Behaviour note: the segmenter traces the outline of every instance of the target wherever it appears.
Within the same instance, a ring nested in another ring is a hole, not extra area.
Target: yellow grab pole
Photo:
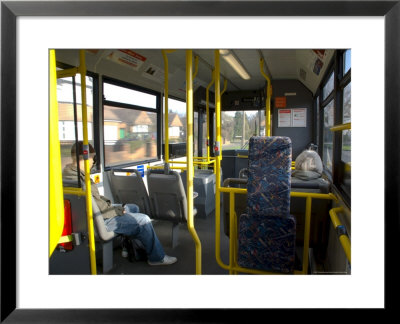
[[[49,134],[49,175],[50,179],[49,184],[49,257],[51,256],[57,245],[62,235],[64,224],[64,210],[63,187],[62,181],[61,158],[59,137],[58,122],[59,124],[58,115],[57,84],[56,63],[55,50],[50,50],[50,56],[49,61],[50,65],[49,69],[50,73],[50,85],[49,83],[50,91]]]
[[[309,196],[307,196],[306,200],[305,221],[304,239],[303,252],[303,261],[302,270],[303,274],[307,274],[308,270],[308,257],[310,229],[311,216],[311,212],[312,198]]]
[[[339,240],[341,243],[347,258],[350,263],[351,263],[351,244],[348,236],[346,232],[344,230],[343,232],[338,234],[339,236]],[[338,207],[331,209],[329,212],[334,229],[337,230],[338,227],[342,227],[343,226],[340,221],[337,215],[338,212],[342,212],[343,211],[343,207]]]
[[[229,264],[230,268],[229,273],[231,274],[235,273],[231,269],[237,264],[234,264],[235,252],[235,245],[234,243],[236,239],[235,233],[236,235],[236,231],[234,228],[235,224],[234,220],[235,210],[235,193],[230,191],[229,195],[230,199],[229,210],[230,223],[229,234]]]
[[[346,123],[344,124],[336,125],[330,128],[331,131],[336,132],[334,131],[350,130],[351,128],[351,123]]]
[[[209,131],[210,133],[209,126],[209,90],[213,83],[214,83],[215,77],[214,75],[215,73],[214,69],[212,72],[212,79],[210,83],[208,85],[206,89],[206,123],[207,141],[207,161],[210,161],[210,138]]]
[[[84,157],[85,179],[86,193],[87,219],[89,242],[90,259],[91,269],[91,274],[97,274],[96,265],[95,245],[94,232],[93,216],[92,207],[92,200],[91,187],[90,176],[89,153],[88,139],[87,116],[86,93],[86,69],[85,54],[85,50],[80,50],[80,63],[79,70],[81,77],[81,85],[82,107],[82,114],[83,136]]]
[[[222,96],[226,90],[227,88],[227,81],[228,80],[224,79],[224,87],[220,94],[220,97],[222,97]]]
[[[194,61],[195,59],[195,70],[193,74],[193,78],[194,80],[197,75],[198,71],[198,66],[199,58],[196,54]]]
[[[168,90],[169,92],[168,75],[169,71],[168,70],[168,64],[167,51],[163,50],[162,49],[162,53],[164,60],[164,129],[165,133],[164,148],[164,158],[165,162],[169,163],[169,136],[168,117],[168,94],[169,96]]]
[[[266,136],[270,136],[271,132],[270,127],[270,104],[272,92],[271,83],[270,78],[265,74],[264,69],[264,61],[262,57],[260,60],[260,67],[261,73],[267,81],[267,86],[266,93],[267,91],[266,106],[266,113],[265,120]]]
[[[216,184],[215,211],[215,216],[216,246],[215,250],[216,256],[216,260],[219,265],[224,268],[225,266],[220,257],[220,227],[221,223],[220,216],[220,209],[221,205],[220,198],[220,189],[221,185],[220,182],[221,154],[220,150],[221,134],[221,113],[220,90],[220,57],[219,50],[214,50],[215,70],[215,78],[214,76],[215,84],[215,108],[216,130],[215,157]]]
[[[193,93],[192,50],[186,50],[186,102],[187,110],[186,108],[187,120],[187,140],[186,144],[187,152],[187,206],[188,222],[187,220],[188,229],[195,243],[196,255],[196,274],[201,274],[201,243],[194,227],[194,222],[193,209],[194,205],[193,200],[193,179],[194,175],[193,158]]]

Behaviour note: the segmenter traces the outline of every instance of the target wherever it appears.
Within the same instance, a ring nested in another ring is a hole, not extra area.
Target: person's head
[[[84,152],[84,148],[83,141],[77,141],[79,142],[73,144],[71,148],[71,157],[74,163],[76,164],[77,160],[77,153],[78,151],[80,169],[84,171],[84,158],[83,160],[84,153],[89,154],[89,164],[91,168],[96,162],[96,155],[95,151],[93,147],[89,142],[88,147],[88,152]]]

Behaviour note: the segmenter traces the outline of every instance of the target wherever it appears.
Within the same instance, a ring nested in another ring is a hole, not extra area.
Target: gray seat
[[[100,252],[97,250],[101,250],[101,255],[103,266],[103,273],[107,273],[112,269],[113,265],[113,239],[119,235],[115,233],[107,231],[104,220],[96,202],[92,196],[92,206],[94,229],[94,233],[96,244],[99,249],[96,248],[96,252]],[[78,184],[77,180],[65,179],[64,177],[63,182],[63,186],[68,187],[77,188]],[[79,220],[85,224],[85,228],[87,228],[87,224],[86,219]],[[71,198],[79,199],[84,197],[75,196],[71,196]],[[83,199],[84,205],[86,211],[86,204],[85,199]],[[81,214],[83,219],[86,214],[86,212]],[[84,190],[84,187],[83,181],[81,184]]]
[[[112,231],[108,231],[104,223],[104,219],[94,198],[92,196],[92,205],[94,225],[94,229],[95,239],[101,246],[102,251],[103,273],[107,273],[112,269],[113,265],[113,239],[119,235]]]
[[[121,204],[132,203],[136,204],[139,208],[140,212],[146,214],[152,218],[152,212],[151,210],[149,196],[141,175],[139,171],[135,169],[123,170],[123,171],[133,173],[128,176],[120,176],[115,174],[116,170],[110,170],[108,173],[108,177],[109,177],[111,190],[115,203]]]
[[[186,194],[181,177],[178,172],[169,169],[167,164],[163,170],[149,170],[147,174],[147,179],[152,216],[155,219],[163,220],[172,222],[172,246],[174,247],[178,244],[179,223],[187,223],[187,203]],[[193,215],[196,215],[197,211],[194,207]]]

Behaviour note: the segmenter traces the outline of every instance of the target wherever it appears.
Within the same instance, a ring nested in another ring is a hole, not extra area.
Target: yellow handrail
[[[221,224],[220,215],[220,203],[221,205],[220,196],[220,190],[221,186],[220,182],[221,176],[220,172],[221,166],[221,155],[218,149],[215,153],[216,161],[215,167],[216,171],[216,185],[215,208],[215,229],[217,238],[215,248],[216,261],[221,267],[226,268],[220,256],[220,228]],[[219,148],[219,144],[221,140],[221,123],[220,119],[221,113],[220,90],[220,55],[219,50],[214,50],[215,72],[214,80],[215,88],[215,108],[216,130],[216,147]]]
[[[49,61],[50,81],[49,85],[50,95],[49,132],[49,175],[50,179],[49,186],[49,257],[51,256],[55,249],[62,234],[64,225],[64,207],[61,164],[61,158],[59,137],[58,122],[57,79],[55,50],[50,50],[49,55]]]
[[[169,161],[169,136],[168,117],[168,98],[169,92],[168,94],[169,89],[168,78],[168,64],[167,51],[162,49],[162,53],[164,61],[164,130],[165,134],[164,147],[164,159],[167,164]]]
[[[345,230],[344,230],[338,234],[339,236],[339,240],[343,248],[349,263],[351,263],[351,245],[350,240]],[[337,208],[332,208],[329,212],[333,226],[336,231],[339,227],[344,229],[344,227],[341,223],[337,215],[337,213],[343,212],[344,211],[343,207],[335,207]]]
[[[81,85],[82,107],[82,114],[83,136],[83,148],[87,150],[87,154],[84,154],[85,181],[86,191],[86,203],[87,219],[89,242],[90,260],[91,268],[91,272],[93,275],[97,274],[96,265],[95,245],[92,203],[91,185],[90,178],[90,166],[88,157],[89,157],[88,135],[87,118],[86,89],[86,69],[85,54],[85,50],[80,50],[80,61],[79,72],[81,76]]]
[[[187,140],[186,144],[187,160],[187,210],[188,218],[187,223],[188,229],[195,243],[196,255],[196,274],[201,274],[201,243],[194,227],[194,220],[193,209],[194,205],[193,200],[193,178],[194,174],[193,159],[193,95],[192,50],[186,50],[186,99],[187,131]]]
[[[215,72],[213,69],[212,74],[212,79],[210,83],[208,85],[206,89],[206,117],[207,121],[206,123],[207,141],[207,159],[209,162],[210,158],[210,141],[209,118],[209,90],[213,83],[214,83],[215,77]]]
[[[267,81],[267,88],[266,90],[267,94],[266,103],[266,108],[265,123],[266,133],[265,131],[266,136],[270,136],[270,104],[272,92],[271,82],[269,77],[265,74],[264,69],[264,59],[262,58],[260,58],[260,69],[261,73]]]
[[[220,94],[220,97],[222,97],[222,96],[226,90],[227,88],[227,81],[228,80],[224,79],[224,87]]]
[[[194,80],[197,75],[198,71],[198,67],[199,57],[196,55],[194,59],[195,63],[195,70],[193,74],[193,77],[192,77]]]
[[[330,130],[334,132],[338,131],[347,130],[351,129],[351,123],[346,123],[344,124],[336,125],[330,128]]]
[[[68,69],[66,69],[57,71],[57,78],[62,78],[71,77],[75,76],[78,72],[78,68],[76,67]]]

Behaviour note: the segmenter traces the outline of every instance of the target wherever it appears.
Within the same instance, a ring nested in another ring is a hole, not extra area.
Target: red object
[[[64,200],[64,226],[62,234],[62,236],[71,235],[72,233],[72,222],[71,217],[72,219],[71,208],[71,204],[69,200]],[[73,244],[72,242],[68,242],[66,243],[60,243],[60,246],[64,247],[65,250],[72,250],[73,248]]]
[[[286,108],[286,97],[275,97],[275,107],[278,108]]]

